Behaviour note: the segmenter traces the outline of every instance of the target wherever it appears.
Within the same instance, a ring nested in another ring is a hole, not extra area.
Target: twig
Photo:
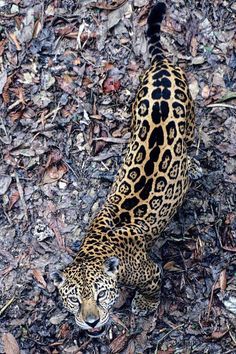
[[[209,320],[211,311],[213,298],[214,294],[214,291],[216,287],[217,281],[215,281],[215,283],[213,285],[211,290],[211,294],[208,306],[207,319],[208,320]]]
[[[18,176],[17,172],[15,172],[15,176],[17,187],[20,197],[20,198],[23,208],[26,220],[28,221],[29,220],[28,215],[28,211],[26,203],[24,197],[24,192],[22,186],[20,182],[19,176]]]
[[[13,296],[0,310],[0,316],[4,313],[9,306],[14,302],[16,298],[14,294]]]
[[[233,105],[221,103],[213,103],[215,104],[211,104],[207,105],[207,108],[213,108],[217,107],[228,108],[236,109],[236,105]]]
[[[162,337],[157,343],[156,349],[155,350],[155,354],[159,353],[158,352],[158,347],[161,341],[165,338],[172,332],[176,330],[177,330],[185,325],[186,324],[182,324],[178,326],[177,326],[174,328],[173,328]]]

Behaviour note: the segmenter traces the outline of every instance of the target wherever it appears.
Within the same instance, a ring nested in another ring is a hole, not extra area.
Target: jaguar
[[[120,168],[104,205],[94,218],[88,228],[80,249],[72,262],[62,271],[54,274],[54,281],[62,298],[65,307],[74,314],[77,325],[93,337],[100,336],[107,327],[110,321],[112,310],[119,294],[119,287],[126,286],[134,288],[136,292],[131,304],[133,313],[141,316],[156,310],[160,302],[160,290],[162,275],[161,265],[154,261],[150,255],[151,247],[181,204],[189,186],[190,161],[186,150],[192,143],[194,136],[194,106],[185,75],[181,68],[171,63],[166,57],[160,41],[160,27],[166,11],[166,5],[160,2],[153,6],[147,20],[147,35],[150,58],[150,66],[141,79],[140,86],[132,106],[131,136],[123,163]]]

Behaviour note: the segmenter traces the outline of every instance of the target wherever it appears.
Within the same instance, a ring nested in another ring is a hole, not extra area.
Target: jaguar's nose
[[[87,317],[85,321],[86,324],[93,328],[99,323],[100,318],[93,315],[91,315]]]

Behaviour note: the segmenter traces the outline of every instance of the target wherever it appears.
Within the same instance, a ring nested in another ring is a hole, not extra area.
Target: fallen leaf
[[[20,198],[20,195],[18,191],[14,191],[10,196],[9,201],[8,211],[9,209],[10,211],[15,204]]]
[[[109,347],[112,354],[116,354],[119,353],[127,347],[129,337],[126,335],[126,333],[123,334],[121,334],[114,339],[111,343]]]
[[[34,277],[37,282],[38,283],[44,288],[46,289],[47,287],[47,285],[40,270],[38,269],[33,269],[32,272]]]
[[[5,354],[20,354],[20,349],[18,344],[14,336],[9,332],[5,333],[4,333],[2,337],[3,343],[3,347]]]
[[[21,51],[21,46],[19,40],[17,38],[15,33],[9,33],[10,40],[15,44],[17,50],[20,51]]]
[[[10,176],[6,175],[0,175],[0,195],[1,195],[5,194],[9,187],[11,183],[12,179]]]
[[[110,78],[106,78],[108,79],[104,81],[103,86],[103,90],[105,93],[109,93],[114,91],[118,91],[121,85],[119,80],[115,79],[111,77],[108,77]]]
[[[210,89],[208,85],[205,85],[202,90],[202,94],[201,92],[202,97],[206,99],[209,98],[210,94]]]
[[[174,261],[170,261],[166,263],[163,268],[166,270],[171,271],[182,271],[181,267],[179,267]]]
[[[57,181],[63,177],[63,176],[68,170],[67,166],[63,163],[61,163],[59,164],[50,166],[45,170],[44,175],[42,180],[42,184],[48,184]]]
[[[120,7],[113,11],[108,14],[108,29],[110,29],[119,23],[121,19],[125,16],[133,14],[132,13],[132,9],[131,4],[129,4],[128,2],[126,3]]]
[[[0,75],[0,94],[2,94],[3,90],[4,87],[7,81],[7,72],[8,71],[4,70],[3,71]]]
[[[189,85],[189,87],[193,100],[196,100],[197,97],[200,89],[199,86],[198,82],[195,78]]]
[[[211,334],[211,338],[214,339],[220,339],[227,333],[228,333],[229,330],[228,329],[222,332],[220,331],[215,331]]]
[[[219,286],[222,292],[223,291],[226,289],[227,282],[226,277],[226,269],[225,269],[221,271],[219,278]]]
[[[191,40],[190,47],[190,51],[193,57],[196,57],[198,48],[198,42],[196,37],[194,35]]]

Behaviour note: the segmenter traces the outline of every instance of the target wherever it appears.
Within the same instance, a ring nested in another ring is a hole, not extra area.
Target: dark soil
[[[196,105],[196,138],[190,154],[200,161],[204,173],[203,177],[193,183],[183,205],[152,252],[160,258],[164,268],[164,274],[161,306],[156,314],[147,318],[136,318],[131,315],[128,296],[126,304],[115,311],[114,322],[106,336],[96,341],[88,338],[75,324],[73,316],[67,313],[50,278],[51,272],[68,264],[78,249],[90,220],[103,203],[120,164],[126,143],[130,135],[131,103],[134,99],[140,76],[148,65],[145,31],[146,20],[151,2],[140,0],[101,2],[66,0],[0,0],[0,105],[0,151],[1,155],[0,184],[0,353],[12,354],[45,353],[136,353],[164,354],[179,353],[219,354],[236,353],[236,210],[235,205],[236,157],[236,56],[235,33],[236,6],[234,0],[191,1],[167,0],[168,13],[162,27],[162,41],[168,57],[185,69]],[[127,297],[126,289],[120,302]]]

